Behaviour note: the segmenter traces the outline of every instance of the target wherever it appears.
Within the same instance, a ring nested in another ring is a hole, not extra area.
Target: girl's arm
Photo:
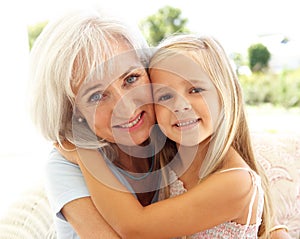
[[[66,218],[81,238],[118,238],[118,236],[103,218],[97,210],[90,197],[85,197],[70,202],[63,207],[62,212]],[[57,144],[56,147],[66,158],[72,162],[77,164],[79,160],[79,156],[76,151],[70,152],[65,151],[61,149]],[[271,236],[270,239],[291,239],[291,238],[287,231],[283,229],[278,229],[270,233]],[[89,220],[89,223],[84,223]],[[73,144],[71,148],[75,147]],[[68,147],[68,145],[64,145],[64,146]]]
[[[55,202],[53,206],[55,209],[57,204],[62,206],[60,212],[76,232],[79,237],[83,239],[116,239],[120,237],[104,219],[96,208],[91,199],[85,191],[87,191],[83,176],[78,166],[77,167],[73,164],[77,164],[77,155],[76,150],[72,150],[75,146],[65,142],[62,148],[57,144],[53,144],[59,152],[53,151],[50,157],[49,163],[47,165],[46,169],[48,190],[51,195],[51,201]],[[73,163],[66,163],[63,156]],[[65,186],[60,187],[61,183]],[[68,193],[69,190],[73,193]]]
[[[150,205],[146,207],[142,207],[136,198],[121,187],[108,168],[103,160],[98,160],[97,169],[92,166],[96,164],[91,160],[85,160],[95,157],[99,158],[100,154],[96,157],[97,152],[92,153],[81,154],[83,160],[78,161],[85,178],[94,203],[101,214],[122,238],[168,238],[182,236],[192,234],[212,227],[226,221],[230,220],[239,219],[243,212],[247,214],[250,200],[253,190],[251,177],[247,171],[235,171],[213,175],[183,195],[158,202]],[[109,178],[112,187],[103,181],[103,175]],[[94,178],[95,173],[101,177]],[[121,191],[115,188],[115,186],[120,187]],[[244,217],[240,219],[245,221]],[[99,161],[103,162],[100,165]]]
[[[82,239],[114,239],[121,238],[117,234],[112,228],[103,218],[98,211],[94,205],[90,197],[85,197],[83,198],[76,199],[66,204],[62,209],[62,213],[67,220],[72,226],[78,235]]]

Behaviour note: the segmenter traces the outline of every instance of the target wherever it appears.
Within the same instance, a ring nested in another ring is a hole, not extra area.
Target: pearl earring
[[[80,123],[84,122],[84,119],[81,117],[80,117],[76,120]]]

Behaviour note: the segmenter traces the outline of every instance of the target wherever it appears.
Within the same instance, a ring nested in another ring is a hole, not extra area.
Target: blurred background
[[[1,88],[0,101],[1,107],[0,130],[1,134],[0,143],[0,161],[1,165],[0,184],[2,194],[0,198],[0,216],[11,203],[25,190],[35,184],[43,182],[43,168],[52,145],[44,140],[35,129],[28,116],[27,94],[28,74],[28,57],[35,40],[50,19],[55,18],[67,10],[80,7],[99,7],[120,16],[130,23],[138,26],[151,46],[154,46],[164,37],[175,32],[189,32],[213,35],[223,44],[239,76],[244,92],[251,131],[275,133],[300,134],[300,34],[299,30],[300,15],[295,0],[276,1],[266,0],[212,0],[208,1],[176,0],[153,0],[149,1],[137,0],[109,0],[87,1],[69,0],[13,0],[8,2],[0,4],[0,24],[1,28],[0,49]]]

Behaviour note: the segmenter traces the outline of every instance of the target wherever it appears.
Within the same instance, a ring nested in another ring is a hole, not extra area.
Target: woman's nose
[[[115,91],[114,98],[114,112],[120,115],[123,114],[124,116],[127,115],[132,115],[135,111],[137,107],[134,100],[130,95],[131,94],[125,94],[128,93],[121,90],[117,91]]]

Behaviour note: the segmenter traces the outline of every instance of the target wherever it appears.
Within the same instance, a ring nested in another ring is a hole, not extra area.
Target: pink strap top
[[[220,171],[219,173],[227,172],[235,170],[245,170],[249,172],[251,176],[253,184],[254,190],[249,204],[249,208],[248,212],[247,221],[245,225],[240,224],[231,221],[223,223],[207,230],[199,232],[195,234],[186,237],[186,238],[197,239],[227,239],[254,239],[258,238],[257,233],[258,233],[258,229],[261,223],[262,217],[263,208],[264,200],[263,196],[264,194],[261,184],[261,179],[259,175],[254,171],[250,169],[244,168],[232,168]],[[184,193],[188,191],[184,188],[183,181],[179,180],[175,172],[171,170],[169,173],[169,179],[173,182],[170,186],[170,197],[174,197]],[[256,215],[256,223],[250,225],[250,221],[252,213],[253,207],[257,193],[259,194],[258,199],[258,205]]]

